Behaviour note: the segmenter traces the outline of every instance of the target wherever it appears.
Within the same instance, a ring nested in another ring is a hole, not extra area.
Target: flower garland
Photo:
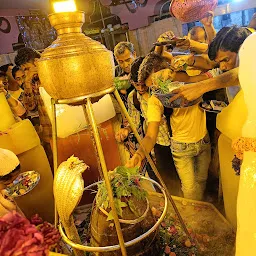
[[[54,226],[47,222],[43,222],[43,220],[37,215],[33,216],[30,221],[16,212],[14,211],[8,213],[0,218],[0,256],[8,255],[37,256],[45,256],[49,255],[49,251],[57,247],[61,237],[58,231]]]
[[[253,138],[240,137],[232,141],[232,149],[233,149],[235,153],[234,158],[232,161],[232,168],[235,170],[236,174],[236,175],[240,175],[240,170],[243,158],[243,155],[245,151],[249,151],[256,152],[256,139],[254,138]]]

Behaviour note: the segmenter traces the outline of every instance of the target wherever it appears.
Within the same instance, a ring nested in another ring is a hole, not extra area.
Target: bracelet
[[[194,55],[194,60],[192,64],[193,67],[196,61],[196,60]]]
[[[194,54],[193,56],[193,60],[194,58],[192,65],[190,66],[194,66],[194,65],[196,61]]]
[[[8,91],[6,95],[5,96],[7,101],[11,96],[11,95]]]

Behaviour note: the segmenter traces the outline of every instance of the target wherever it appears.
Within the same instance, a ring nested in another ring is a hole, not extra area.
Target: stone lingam
[[[256,57],[255,47],[256,41],[256,33],[254,33],[246,39],[241,48],[239,54],[239,59],[240,63],[239,68],[239,78],[248,112],[248,115],[242,131],[241,146],[244,150],[243,155],[243,162],[241,167],[239,188],[237,204],[237,229],[236,252],[236,256],[241,256],[254,255],[256,250],[256,222],[255,218],[256,214],[256,199],[255,201],[256,193],[256,110],[255,106],[256,86],[256,79],[255,75],[256,65],[255,61]]]

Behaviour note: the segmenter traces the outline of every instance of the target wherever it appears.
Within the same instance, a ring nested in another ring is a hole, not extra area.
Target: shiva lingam
[[[240,139],[241,149],[243,152],[243,162],[241,167],[239,188],[237,204],[237,228],[236,251],[236,256],[249,255],[253,255],[256,249],[256,238],[255,234],[256,226],[256,222],[254,217],[256,214],[256,204],[255,200],[256,192],[256,181],[255,177],[256,173],[256,116],[255,101],[256,89],[255,82],[256,84],[255,73],[255,60],[256,54],[254,49],[256,41],[256,32],[246,39],[241,48],[239,54],[239,80],[244,94],[244,98],[248,113],[247,119],[243,127],[242,136]]]
[[[61,223],[59,229],[65,241],[75,249],[74,253],[81,256],[81,251],[107,252],[110,251],[120,250],[121,255],[127,256],[126,247],[136,244],[156,230],[160,224],[160,220],[150,230],[139,237],[130,241],[124,241],[121,227],[115,206],[113,194],[98,129],[93,111],[91,99],[113,93],[121,109],[122,113],[126,118],[130,125],[138,141],[141,146],[141,140],[136,128],[132,122],[122,101],[117,90],[114,88],[114,67],[113,54],[109,51],[101,44],[85,36],[81,31],[81,27],[84,22],[85,17],[84,13],[76,10],[74,1],[70,0],[54,2],[55,7],[67,3],[72,6],[65,12],[55,9],[55,13],[49,15],[51,25],[56,29],[58,37],[42,54],[37,64],[39,77],[42,85],[52,98],[52,106],[53,120],[52,124],[53,136],[53,150],[54,166],[55,180],[58,176],[57,145],[56,112],[56,104],[75,104],[82,105],[85,117],[89,124],[93,134],[109,199],[109,203],[111,208],[118,240],[119,244],[102,247],[90,247],[81,245],[75,231],[74,235],[67,233],[67,238],[62,229],[62,224],[66,230],[73,230],[73,226],[65,220],[62,220],[63,212],[59,213]],[[188,231],[169,192],[156,168],[154,163],[145,149],[144,152],[162,187],[162,191],[166,194],[169,200],[174,208],[182,226],[188,237],[192,240]],[[63,194],[56,191],[57,187],[55,185],[55,226],[58,222],[57,213],[58,205],[62,205],[63,198],[57,196]],[[81,186],[75,187],[77,195],[80,195]],[[73,209],[74,205],[70,202],[70,206],[66,205],[67,208]],[[66,220],[70,221],[69,216]]]

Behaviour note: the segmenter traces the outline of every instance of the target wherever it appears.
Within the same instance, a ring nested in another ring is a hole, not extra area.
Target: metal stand
[[[108,193],[111,208],[113,212],[114,221],[117,234],[119,241],[120,248],[123,256],[127,256],[126,247],[117,213],[115,208],[113,194],[110,182],[108,175],[108,172],[100,139],[99,131],[96,123],[95,118],[93,111],[91,99],[93,98],[102,96],[111,93],[113,93],[116,98],[118,103],[121,108],[122,113],[127,119],[129,123],[131,128],[135,135],[141,147],[143,147],[142,143],[139,135],[135,127],[130,118],[123,102],[120,97],[118,91],[113,87],[109,88],[109,89],[89,95],[79,97],[70,99],[56,100],[52,99],[52,103],[53,121],[52,125],[53,143],[54,172],[56,173],[58,166],[57,134],[56,117],[56,104],[74,104],[83,106],[84,114],[89,123],[92,130],[96,145],[98,157],[99,157],[102,169],[103,175]],[[173,207],[178,217],[181,224],[189,239],[192,241],[191,237],[179,212],[171,196],[154,163],[149,155],[144,148],[143,149],[144,153],[154,172],[159,180],[162,187]],[[58,221],[58,217],[55,205],[55,226],[57,226]]]

